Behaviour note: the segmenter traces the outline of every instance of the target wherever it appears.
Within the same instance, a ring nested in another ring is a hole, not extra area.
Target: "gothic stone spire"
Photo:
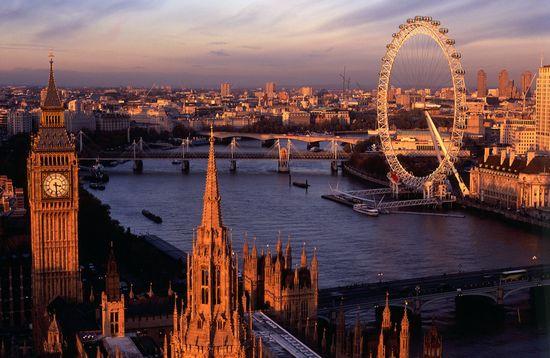
[[[221,198],[219,192],[216,163],[215,158],[214,139],[212,126],[211,128],[210,141],[209,155],[207,167],[206,183],[203,201],[203,210],[201,226],[204,228],[221,228],[223,224],[222,223],[220,204]]]
[[[62,109],[63,106],[59,97],[55,82],[54,76],[53,63],[53,55],[50,55],[50,66],[49,81],[46,96],[42,105],[42,109]]]

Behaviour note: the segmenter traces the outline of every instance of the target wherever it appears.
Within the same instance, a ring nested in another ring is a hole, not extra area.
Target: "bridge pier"
[[[278,172],[281,173],[285,173],[285,174],[290,172],[289,164],[290,162],[290,141],[287,142],[287,147],[282,147],[279,140],[277,140],[278,154]]]
[[[282,173],[287,174],[290,172],[289,165],[288,161],[284,160],[279,160],[278,163],[278,173]]]
[[[183,160],[182,161],[182,168],[181,166],[182,173],[186,174],[189,173],[190,169],[190,164],[189,160],[185,160],[187,159]]]
[[[497,296],[496,294],[497,300],[497,304],[499,305],[503,305],[504,303],[504,290],[501,284],[497,288]]]
[[[237,171],[237,161],[235,159],[231,159],[230,162],[230,172],[232,172],[233,173]]]
[[[337,174],[338,172],[338,167],[339,165],[337,160],[333,160],[332,162],[331,160],[331,173],[333,174]]]
[[[141,174],[143,171],[143,161],[141,160],[135,160],[134,163],[133,168],[133,172],[136,174]]]

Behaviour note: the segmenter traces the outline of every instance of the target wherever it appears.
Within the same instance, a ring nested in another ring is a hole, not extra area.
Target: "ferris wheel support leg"
[[[458,183],[463,196],[469,196],[469,190],[466,185],[463,181],[458,172],[456,168],[450,159],[448,152],[438,131],[428,111],[425,111],[425,113],[430,131],[435,137],[438,144],[454,175]],[[439,154],[438,157],[439,160]]]

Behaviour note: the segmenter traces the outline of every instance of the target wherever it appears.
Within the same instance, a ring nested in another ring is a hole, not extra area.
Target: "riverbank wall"
[[[529,216],[513,210],[509,210],[488,206],[481,202],[475,200],[464,198],[457,198],[457,204],[462,206],[465,208],[479,211],[517,223],[523,225],[539,228],[545,230],[550,230],[550,220],[544,220]]]

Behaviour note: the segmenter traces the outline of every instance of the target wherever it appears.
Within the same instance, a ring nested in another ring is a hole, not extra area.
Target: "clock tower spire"
[[[47,306],[55,297],[60,297],[69,302],[81,302],[82,294],[78,256],[78,163],[73,140],[68,136],[64,122],[64,109],[55,83],[53,61],[53,55],[50,55],[50,64],[49,81],[46,95],[41,107],[40,127],[37,134],[32,138],[31,149],[27,162],[27,174],[29,205],[30,209],[33,293],[33,327],[34,343],[38,353],[42,350],[48,327]]]

